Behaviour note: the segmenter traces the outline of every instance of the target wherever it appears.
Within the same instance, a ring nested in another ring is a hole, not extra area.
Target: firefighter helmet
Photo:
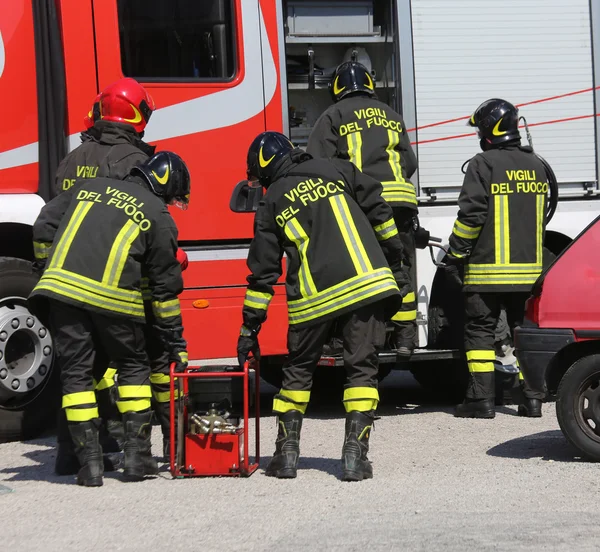
[[[88,113],[84,118],[84,124],[87,131],[94,125],[96,121],[100,119],[100,100],[101,94],[98,94],[91,109]]]
[[[101,92],[99,102],[101,120],[123,123],[131,125],[139,133],[143,132],[155,107],[154,101],[148,92],[135,80],[131,78],[123,78],[108,86]]]
[[[491,146],[495,146],[509,142],[520,140],[520,134],[518,128],[518,110],[514,105],[507,101],[497,98],[493,98],[482,103],[475,111],[468,121],[468,125],[477,128],[480,139]]]
[[[166,204],[175,205],[186,211],[189,202],[190,194],[190,175],[187,167],[184,161],[175,153],[168,151],[162,151],[157,153],[141,165],[134,167],[131,171],[132,175],[141,176],[147,183],[151,191],[156,195],[162,198]]]
[[[339,101],[348,95],[357,93],[366,94],[370,96],[375,96],[375,84],[371,76],[365,66],[357,62],[350,61],[342,63],[338,66],[329,84],[330,94],[335,102]]]
[[[279,160],[294,149],[294,145],[287,137],[280,133],[272,131],[260,133],[253,141],[249,148],[247,158],[247,177],[250,182],[259,181],[262,186],[267,187],[271,184]]]

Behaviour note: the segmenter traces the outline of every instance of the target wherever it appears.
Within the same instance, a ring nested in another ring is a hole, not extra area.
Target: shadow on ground
[[[586,462],[587,460],[569,443],[560,430],[550,430],[521,437],[510,440],[495,446],[487,451],[488,455],[497,457],[517,459],[540,459],[548,461],[567,462]]]

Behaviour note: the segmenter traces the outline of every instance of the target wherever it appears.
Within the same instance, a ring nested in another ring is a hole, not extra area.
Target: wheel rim
[[[581,429],[587,436],[595,441],[600,443],[600,370],[584,380],[580,386],[576,399],[575,417]]]
[[[19,409],[36,398],[42,391],[49,379],[52,370],[53,348],[52,340],[49,332],[36,317],[28,311],[25,298],[10,297],[0,300],[0,402],[5,409]]]

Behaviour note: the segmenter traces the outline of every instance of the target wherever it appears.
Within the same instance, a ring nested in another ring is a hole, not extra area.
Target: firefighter
[[[54,190],[56,195],[68,189],[79,181],[100,176],[115,178],[121,180],[127,176],[132,167],[144,162],[155,152],[155,148],[142,140],[145,128],[155,108],[155,102],[145,88],[132,78],[123,78],[105,88],[97,97],[92,110],[84,119],[87,129],[81,136],[82,144],[63,159],[57,170]]]
[[[238,357],[241,365],[251,353],[259,358],[258,335],[273,294],[273,287],[282,273],[281,259],[284,252],[287,257],[286,287],[289,319],[288,344],[289,357],[283,367],[283,386],[274,399],[273,410],[278,416],[279,427],[275,453],[266,470],[267,475],[282,478],[296,478],[301,424],[310,397],[313,373],[332,324],[337,321],[342,330],[347,381],[343,398],[347,416],[342,458],[343,480],[359,480],[372,477],[372,467],[367,457],[369,436],[379,398],[377,387],[378,359],[376,348],[384,344],[386,315],[396,312],[402,300],[394,274],[402,276],[401,261],[402,247],[390,208],[381,197],[381,184],[360,172],[350,162],[338,160],[334,163],[312,157],[294,146],[285,136],[276,132],[266,132],[259,135],[250,146],[247,159],[248,179],[261,184],[267,191],[255,216],[254,233],[248,256],[249,277],[243,310],[243,322],[238,343]]]
[[[449,241],[448,263],[454,266],[464,264],[465,337],[464,341],[469,371],[469,381],[465,401],[456,408],[455,416],[471,418],[495,418],[494,344],[496,327],[502,306],[506,309],[507,317],[511,330],[523,322],[525,302],[534,283],[542,271],[548,185],[548,178],[544,167],[531,148],[522,146],[518,126],[519,115],[516,107],[503,99],[490,99],[481,104],[470,118],[468,124],[477,129],[482,151],[470,160],[459,198],[459,211]],[[526,401],[517,409],[520,415],[540,418],[543,392],[529,387],[519,374]]]
[[[106,87],[96,98],[92,108],[84,119],[86,130],[81,134],[82,145],[66,156],[57,170],[55,194],[60,194],[82,178],[101,177],[123,179],[133,167],[147,160],[149,156],[154,154],[154,147],[142,141],[146,126],[155,107],[154,101],[147,91],[134,79],[124,78]],[[148,348],[152,370],[151,380],[156,416],[160,424],[163,435],[163,451],[168,451],[170,430],[168,393],[169,387],[169,371],[168,354],[164,349],[162,342],[153,335],[151,306],[145,306],[149,321],[146,328]],[[123,429],[113,401],[116,371],[112,366],[105,370],[97,359],[97,368],[101,373],[95,377],[97,381],[96,393],[102,419],[104,423],[101,431],[103,450],[108,453],[122,451]],[[58,426],[58,449],[55,464],[55,472],[59,475],[71,475],[77,473],[80,468],[67,427],[64,412],[60,412]],[[117,456],[104,457],[106,471],[112,470]],[[178,250],[178,259],[187,266],[187,256],[183,250]],[[145,294],[150,290],[143,289]]]
[[[126,480],[139,480],[158,471],[150,449],[151,411],[150,367],[144,339],[145,314],[141,288],[142,276],[148,279],[155,330],[169,352],[169,360],[184,368],[187,358],[178,295],[182,290],[181,266],[177,259],[177,229],[166,205],[176,205],[185,209],[189,201],[190,181],[188,170],[181,158],[170,152],[160,152],[141,165],[133,168],[125,181],[100,177],[79,182],[44,206],[33,228],[35,250],[47,252],[43,273],[29,300],[31,310],[42,320],[49,320],[57,353],[63,389],[62,404],[81,468],[76,479],[81,486],[102,486],[103,463],[98,431],[100,423],[93,381],[96,356],[110,359],[118,371],[118,408],[124,422],[124,476]]]
[[[415,188],[409,179],[417,168],[416,158],[412,149],[402,117],[387,105],[377,100],[374,82],[367,69],[359,63],[351,61],[340,64],[330,81],[329,90],[335,103],[324,112],[315,124],[308,141],[307,152],[315,157],[348,159],[367,175],[381,182],[383,189],[383,197],[393,209],[396,225],[404,247],[404,267],[411,279],[411,286],[404,298],[400,311],[392,317],[393,326],[392,344],[400,357],[409,358],[414,350],[416,337],[416,299],[414,291],[416,278],[414,226],[418,212]]]

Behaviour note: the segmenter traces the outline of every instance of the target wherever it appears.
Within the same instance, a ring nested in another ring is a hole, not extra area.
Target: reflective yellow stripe
[[[398,132],[388,129],[388,136],[389,140],[387,148],[390,166],[397,182],[404,183],[405,181],[402,172],[400,153],[394,148],[399,144],[401,135]]]
[[[151,397],[151,389],[149,385],[119,385],[118,388],[119,393],[119,397],[122,399]]]
[[[65,408],[69,407],[82,405],[87,404],[96,404],[96,399],[94,391],[85,391],[83,392],[78,392],[64,395],[62,398],[62,407]]]
[[[297,411],[303,414],[306,412],[307,404],[299,404],[282,400],[277,398],[275,395],[273,402],[273,412],[278,413],[285,413],[291,411]]]
[[[533,274],[500,275],[497,276],[491,275],[477,275],[465,274],[464,285],[533,285],[539,277],[539,273]]]
[[[187,351],[180,351],[178,354],[181,361],[182,362],[187,363],[188,361],[188,355]]]
[[[481,231],[482,227],[481,226],[475,227],[471,227],[463,223],[458,220],[456,220],[452,231],[456,236],[467,239],[476,239],[479,235]]]
[[[310,399],[310,394],[311,394],[310,390],[291,390],[281,389],[279,394],[289,399],[294,402],[299,403],[308,403]]]
[[[316,319],[331,313],[337,310],[341,310],[359,302],[374,296],[383,294],[390,291],[399,291],[393,276],[388,278],[378,279],[350,292],[346,292],[344,295],[340,296],[320,302],[320,304],[294,312],[288,305],[288,310],[289,316],[288,320],[290,324],[297,324]]]
[[[122,400],[117,401],[117,407],[120,413],[132,412],[139,412],[150,409],[151,405],[150,399],[142,399],[138,400],[134,400],[120,401]]]
[[[52,243],[37,242],[33,241],[34,254],[35,258],[40,260],[47,259],[49,255],[49,251],[52,246]]]
[[[156,401],[160,403],[166,403],[170,401],[170,391],[155,391],[154,390],[153,395]],[[179,398],[179,393],[178,389],[175,389],[175,391],[174,395],[175,399]]]
[[[536,197],[536,262],[541,265],[543,262],[543,235],[545,215],[546,199],[546,194],[538,194]]]
[[[273,296],[268,293],[258,292],[247,288],[244,305],[249,307],[254,308],[261,310],[267,310],[271,300]]]
[[[479,362],[473,361],[468,363],[469,372],[474,373],[485,373],[494,372],[494,366],[493,362]]]
[[[356,270],[359,275],[373,270],[372,266],[363,245],[348,206],[345,196],[341,194],[329,198],[335,217]]]
[[[94,204],[94,202],[86,201],[81,201],[76,207],[56,247],[56,249],[52,259],[50,267],[61,268],[64,263],[66,256],[75,236],[85,217]]]
[[[96,385],[94,390],[99,391],[106,389],[115,385],[116,368],[108,368],[100,381]]]
[[[180,303],[178,298],[162,302],[160,301],[152,301],[152,310],[154,315],[158,318],[162,318],[162,319],[181,315]]]
[[[128,220],[118,234],[111,248],[103,275],[102,280],[102,285],[107,285],[118,286],[132,244],[139,235],[140,231],[139,226],[132,220]]]
[[[360,170],[362,170],[362,137],[360,132],[355,132],[347,135],[347,139],[349,160]]]
[[[65,412],[67,420],[71,422],[82,422],[89,421],[95,418],[99,418],[98,407],[92,407],[90,408],[75,409],[71,408],[65,408]]]
[[[373,227],[377,235],[377,239],[380,241],[384,241],[398,234],[398,231],[394,220],[393,218],[379,225]]]
[[[398,203],[398,202],[414,204],[417,206],[418,202],[416,198],[416,194],[403,193],[393,192],[386,192],[385,187],[381,197],[387,202],[390,203]]]
[[[466,273],[483,274],[516,273],[516,274],[533,272],[542,270],[543,265],[536,263],[510,263],[505,265],[487,264],[468,264],[466,267]]]
[[[352,387],[344,390],[343,399],[344,407],[347,412],[356,411],[364,412],[376,409],[379,401],[379,394],[377,388],[365,387]]]
[[[508,195],[494,195],[495,237],[495,256],[496,264],[510,264],[510,226],[508,202]]]
[[[495,351],[491,350],[470,350],[466,351],[466,355],[467,361],[476,360],[492,360],[492,361],[496,359],[496,355]]]
[[[524,381],[524,377],[522,372],[520,371],[519,370],[518,376],[518,380],[520,381]]]
[[[415,302],[416,297],[414,292],[410,292],[406,294],[403,299],[403,303],[406,303]]]
[[[151,384],[159,385],[160,384],[170,384],[171,379],[169,374],[156,373],[152,373],[150,376],[150,380]]]
[[[300,290],[302,297],[314,296],[317,292],[311,273],[307,257],[307,252],[309,244],[309,238],[299,222],[294,218],[287,222],[284,231],[286,235],[297,247],[300,259],[300,265],[298,275]]]
[[[399,182],[397,181],[382,181],[381,183],[385,191],[406,193],[410,194],[415,195],[415,190],[414,185],[410,182],[404,180]]]
[[[86,303],[109,311],[135,316],[141,318],[145,318],[145,314],[140,294],[139,304],[130,302],[116,300],[100,296],[93,292],[75,287],[70,284],[50,278],[45,274],[37,285],[34,290],[46,290],[82,303]]]
[[[412,310],[408,311],[399,311],[395,314],[392,316],[391,320],[394,321],[409,321],[416,320],[417,316],[417,310]]]

